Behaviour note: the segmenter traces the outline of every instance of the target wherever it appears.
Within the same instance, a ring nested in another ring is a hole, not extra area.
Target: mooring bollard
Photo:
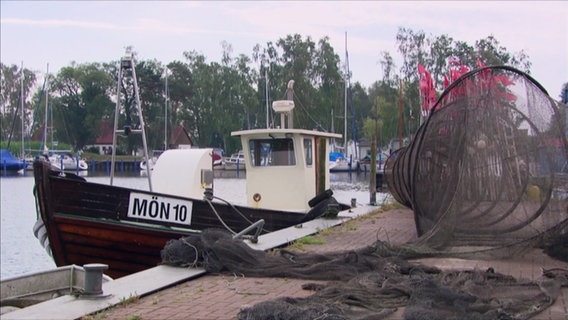
[[[357,205],[356,198],[352,198],[351,201],[351,206],[352,208],[356,208]]]
[[[98,295],[103,293],[102,286],[103,271],[108,269],[108,265],[104,264],[96,263],[91,264],[87,264],[83,266],[85,271],[84,282],[84,288],[83,295]]]

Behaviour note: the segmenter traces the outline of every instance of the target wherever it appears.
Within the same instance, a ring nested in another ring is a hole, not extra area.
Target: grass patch
[[[316,236],[308,236],[295,240],[288,248],[292,250],[304,250],[306,245],[321,245],[326,243],[325,240],[320,237]]]
[[[295,241],[306,245],[318,245],[325,244],[325,240],[320,238],[316,236],[306,236]]]
[[[137,295],[132,295],[127,298],[122,298],[119,304],[119,305],[124,306],[137,302],[139,300],[139,296]]]
[[[103,311],[91,315],[87,315],[80,318],[82,320],[102,320],[107,318],[108,316],[105,311]]]

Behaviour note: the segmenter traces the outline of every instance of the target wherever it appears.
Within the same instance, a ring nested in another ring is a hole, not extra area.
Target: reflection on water
[[[37,219],[33,191],[33,174],[30,170],[16,175],[0,176],[0,220],[1,253],[0,262],[1,279],[23,274],[45,270],[56,266],[34,235],[32,228]],[[333,173],[330,177],[331,187],[334,192],[334,196],[342,203],[350,204],[352,199],[356,199],[357,203],[362,204],[369,203],[369,174],[361,173]],[[245,194],[245,172],[227,171],[216,171],[214,183],[215,195],[236,204],[246,204]],[[138,172],[117,172],[112,185],[145,190],[149,189],[146,177]],[[106,172],[96,172],[86,171],[81,174],[89,181],[104,184],[110,184],[110,178]],[[383,199],[385,194],[377,195],[377,199]]]

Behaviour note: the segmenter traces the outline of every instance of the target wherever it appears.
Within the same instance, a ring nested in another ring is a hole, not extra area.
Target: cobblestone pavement
[[[141,298],[134,298],[122,304],[96,314],[83,317],[83,320],[99,319],[112,320],[159,320],[163,319],[228,320],[236,319],[239,309],[279,297],[307,297],[313,292],[301,289],[302,284],[315,283],[319,281],[278,278],[258,278],[209,274]],[[412,213],[409,209],[393,209],[386,212],[377,212],[348,222],[331,230],[322,232],[318,237],[323,238],[325,243],[318,245],[306,245],[298,249],[317,253],[361,248],[378,240],[388,241],[393,244],[400,244],[414,239],[416,235]],[[527,279],[535,279],[540,275],[541,267],[552,268],[557,267],[568,268],[568,264],[552,259],[538,252],[512,261],[488,261],[452,259],[423,259],[418,261],[441,268],[486,268],[490,266],[499,272]],[[568,289],[564,288],[561,295],[554,305],[536,318],[557,320],[568,319]],[[402,319],[403,310],[399,309],[388,319]]]

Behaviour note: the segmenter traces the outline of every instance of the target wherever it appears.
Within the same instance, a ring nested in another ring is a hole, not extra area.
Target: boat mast
[[[21,159],[25,159],[24,144],[24,93],[24,75],[23,62],[21,62],[21,70],[20,89],[21,93],[20,97],[21,103],[21,149],[20,147],[21,155]]]
[[[268,98],[269,98],[268,92],[269,84],[269,80],[267,70],[267,68],[265,68],[265,92],[266,110],[266,128],[269,128],[269,102]]]
[[[113,180],[115,168],[116,149],[117,141],[117,135],[120,134],[126,136],[132,133],[140,133],[142,136],[144,153],[144,157],[147,165],[147,175],[149,186],[149,191],[152,191],[151,172],[151,165],[149,158],[145,130],[145,126],[142,111],[135,69],[135,63],[130,46],[126,50],[126,54],[121,59],[118,72],[117,91],[117,99],[115,111],[114,128],[111,164],[110,186],[113,184]],[[121,99],[120,98],[120,91],[123,78],[125,71],[130,71],[134,87],[133,89],[139,121],[140,129],[134,129],[127,125],[125,125],[123,130],[118,130],[118,125]]]
[[[345,58],[346,58],[344,67],[345,71],[344,76],[345,85],[344,94],[344,147],[345,157],[347,157],[347,136],[348,138],[347,131],[347,102],[348,84],[349,78],[348,71],[348,67],[347,38],[347,32],[345,32]]]
[[[45,110],[45,115],[43,139],[43,150],[44,154],[47,154],[47,136],[48,116],[48,106],[49,86],[49,64],[47,64],[46,79],[46,90],[45,105],[46,103]]]
[[[165,90],[164,88],[165,94],[165,106],[164,127],[164,151],[168,149],[168,137],[167,130],[168,120],[167,122],[168,106],[169,95],[168,88],[168,69],[166,66],[165,71]]]

